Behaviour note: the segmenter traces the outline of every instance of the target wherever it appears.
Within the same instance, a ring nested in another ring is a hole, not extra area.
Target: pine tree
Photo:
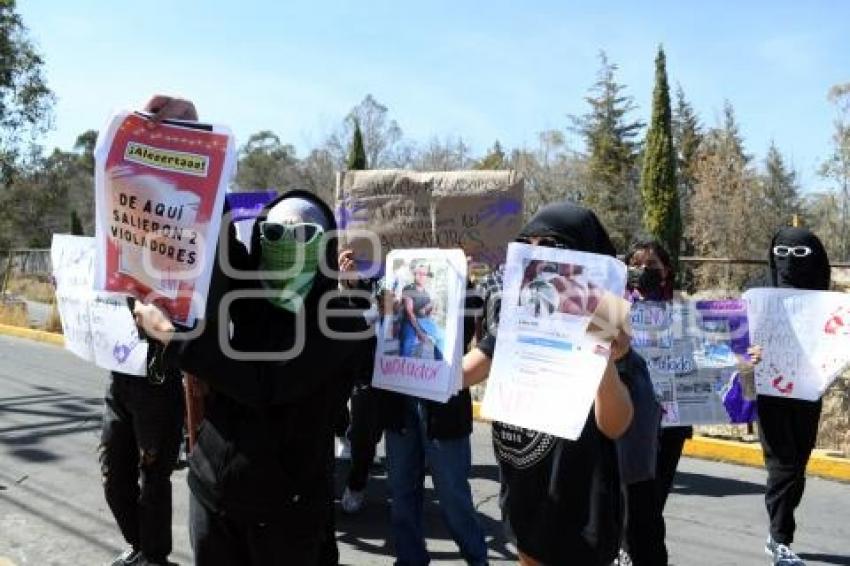
[[[724,107],[723,124],[707,132],[700,145],[695,168],[695,188],[691,203],[692,219],[686,229],[693,244],[695,255],[711,257],[758,257],[764,254],[765,241],[770,238],[764,235],[753,219],[760,214],[754,211],[758,206],[754,197],[758,192],[758,177],[748,161],[732,106],[727,102]],[[745,267],[704,265],[696,269],[696,280],[700,288],[710,288],[723,284],[728,288],[739,287],[752,277],[753,271]]]
[[[71,235],[76,235],[80,236],[84,235],[84,230],[80,219],[75,209],[70,210],[70,231]]]
[[[659,47],[655,62],[655,85],[653,95],[652,117],[646,138],[640,189],[642,198],[644,227],[649,234],[662,242],[670,253],[675,266],[680,250],[682,229],[679,198],[676,176],[676,157],[673,145],[672,122],[669,91],[666,69],[666,59],[663,48]]]
[[[640,121],[628,121],[627,115],[635,109],[632,97],[623,94],[625,86],[616,82],[615,73],[617,66],[609,62],[603,51],[600,55],[601,66],[596,82],[585,99],[592,107],[586,115],[572,118],[573,129],[584,137],[587,154],[587,176],[582,197],[583,204],[594,210],[608,231],[616,248],[623,251],[640,231],[640,200],[637,194],[637,167],[638,147],[635,139],[643,125]]]
[[[360,126],[359,120],[354,119],[355,126],[349,153],[347,160],[347,170],[363,170],[367,169],[367,160],[363,142],[362,132]]]
[[[506,169],[506,156],[499,141],[496,140],[485,156],[476,164],[475,169],[484,170]]]
[[[781,225],[789,225],[792,221],[793,216],[801,213],[799,190],[796,171],[788,168],[782,155],[772,141],[764,162],[765,171],[762,183],[762,190],[767,210],[772,211],[777,228]]]

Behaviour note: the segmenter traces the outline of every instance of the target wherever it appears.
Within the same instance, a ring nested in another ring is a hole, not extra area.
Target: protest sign
[[[348,171],[337,174],[336,209],[338,227],[344,231],[343,242],[354,250],[358,270],[362,272],[377,272],[376,263],[382,266],[384,257],[390,250],[431,247],[447,249],[460,248],[476,262],[495,268],[503,262],[507,243],[514,239],[522,225],[523,181],[512,171],[415,172],[399,170],[378,170],[374,171]],[[375,233],[381,249],[375,249],[362,232]]]
[[[724,300],[720,301],[677,301],[665,302],[639,301],[633,304],[631,312],[632,348],[646,360],[655,389],[663,408],[662,426],[673,426],[704,424],[727,424],[740,421],[742,412],[748,413],[742,419],[747,420],[753,411],[742,411],[740,406],[725,402],[737,369],[737,354],[745,354],[748,346],[745,306],[742,301]]]
[[[461,360],[463,353],[463,313],[466,284],[466,259],[461,250],[415,249],[411,250],[396,250],[388,254],[386,269],[386,289],[393,293],[391,299],[382,301],[384,312],[377,332],[378,340],[372,386],[444,403],[461,389],[462,381]]]
[[[830,385],[850,364],[850,294],[837,292],[820,291],[793,295],[783,300],[783,305],[789,316],[792,329],[811,366],[818,375],[820,384],[818,392],[821,396]]]
[[[94,239],[86,237],[54,234],[51,247],[51,261],[56,290],[56,300],[62,326],[65,348],[85,360],[94,362],[89,307],[93,294],[94,259],[95,253]]]
[[[819,399],[826,386],[825,376],[814,367],[807,351],[794,329],[793,319],[805,316],[806,299],[821,292],[784,288],[759,288],[746,291],[743,296],[747,306],[750,342],[762,347],[762,361],[754,368],[757,394],[815,401]],[[786,305],[785,300],[792,297],[796,300]],[[816,328],[808,328],[808,332],[816,332]]]
[[[512,243],[508,247],[495,353],[483,404],[483,414],[490,419],[570,439],[577,439],[585,424],[599,384],[608,362],[610,343],[618,328],[624,328],[628,314],[628,303],[622,299],[626,282],[626,267],[612,257],[566,250]],[[604,317],[593,316],[599,311],[608,312]],[[588,332],[592,320],[597,332]]]
[[[123,295],[93,291],[95,255],[95,238],[54,234],[51,249],[51,258],[56,286],[56,295],[66,348],[81,358],[94,363],[102,368],[127,374],[144,376],[146,372],[147,342],[141,340],[136,326]]]
[[[203,315],[217,241],[225,192],[235,167],[234,140],[226,128],[183,122],[166,122],[155,126],[144,116],[137,113],[119,112],[113,116],[99,137],[95,151],[96,233],[97,246],[95,286],[97,290],[124,292],[157,304],[176,322],[189,325]]]

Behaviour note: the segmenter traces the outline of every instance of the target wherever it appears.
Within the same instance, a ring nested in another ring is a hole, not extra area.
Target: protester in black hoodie
[[[219,248],[219,262],[225,248],[231,265],[251,279],[225,277],[214,272],[204,330],[196,339],[181,340],[161,311],[154,306],[136,304],[136,318],[146,330],[166,343],[166,358],[207,384],[211,390],[195,447],[189,458],[190,533],[197,566],[241,564],[318,564],[328,541],[333,488],[328,480],[333,442],[333,423],[343,391],[351,386],[349,370],[369,348],[364,318],[339,295],[337,278],[330,276],[337,263],[337,243],[327,235],[336,228],[332,212],[317,196],[304,191],[291,191],[266,206],[255,224],[250,255],[235,238],[235,231],[230,225],[225,245]],[[220,298],[233,299],[233,291],[243,294],[218,316]],[[271,279],[286,273],[286,279]]]
[[[612,439],[622,436],[632,421],[633,409],[629,394],[618,373],[646,367],[641,358],[629,350],[629,337],[623,332],[613,341],[611,357],[582,433],[576,441],[565,440],[543,433],[497,422],[493,422],[493,441],[500,468],[502,485],[501,502],[503,520],[519,551],[521,564],[608,566],[618,554],[622,521],[620,489],[616,447]],[[598,219],[591,211],[567,202],[547,206],[539,211],[522,231],[518,240],[532,244],[614,256],[615,251],[608,236]],[[501,286],[497,280],[486,283],[487,299],[485,328],[487,335],[464,359],[464,384],[468,386],[487,378],[496,345],[498,301],[494,299]]]
[[[804,564],[790,549],[796,527],[794,512],[801,501],[805,485],[805,470],[816,441],[822,402],[758,395],[757,400],[760,439],[768,475],[765,497],[766,506],[770,521],[770,532],[765,551],[773,556],[774,563],[787,566]],[[809,229],[786,227],[778,231],[773,237],[769,258],[771,284],[775,287],[815,290],[828,290],[830,285],[830,266],[827,254],[821,241]]]

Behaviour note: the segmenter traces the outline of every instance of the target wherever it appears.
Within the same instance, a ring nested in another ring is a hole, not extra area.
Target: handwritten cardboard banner
[[[515,239],[522,225],[523,182],[514,171],[415,172],[401,170],[377,170],[373,171],[348,171],[337,174],[336,209],[338,226],[345,231],[343,243],[353,248],[359,271],[379,270],[388,252],[397,249],[426,248],[461,249],[475,261],[494,268],[504,262],[507,244]],[[375,233],[381,249],[375,249],[362,232]]]

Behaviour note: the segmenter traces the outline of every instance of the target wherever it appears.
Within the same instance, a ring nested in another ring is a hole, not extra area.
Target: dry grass
[[[51,307],[49,315],[47,321],[46,321],[44,330],[51,332],[62,334],[62,329],[61,320],[57,305],[54,303]]]
[[[41,277],[23,276],[15,277],[13,275],[8,283],[6,291],[14,295],[21,296],[29,300],[45,303],[50,303],[54,302],[55,289],[50,282]]]
[[[0,324],[23,327],[28,327],[28,316],[26,304],[22,302],[12,301],[4,301],[0,303]]]

